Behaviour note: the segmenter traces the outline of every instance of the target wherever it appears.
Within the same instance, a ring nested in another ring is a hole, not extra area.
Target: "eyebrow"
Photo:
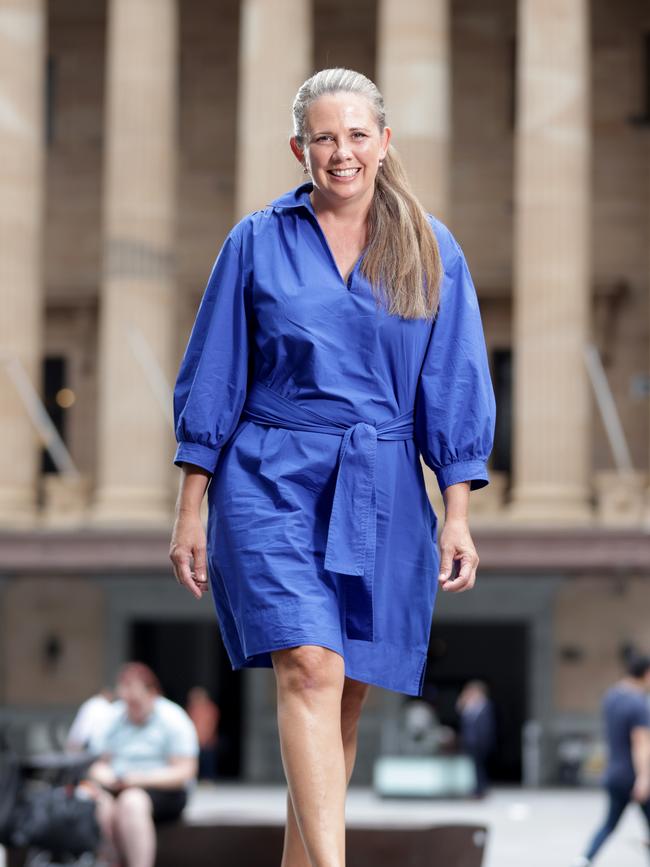
[[[311,133],[311,137],[315,137],[315,136],[327,134],[331,135],[335,134],[330,130],[320,130]],[[368,132],[368,128],[361,126],[355,126],[350,128],[346,131],[351,132],[359,131]]]

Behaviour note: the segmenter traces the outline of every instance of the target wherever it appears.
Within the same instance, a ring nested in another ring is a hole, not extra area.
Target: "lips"
[[[360,167],[351,167],[353,168],[340,169],[328,170],[328,174],[338,178],[347,178],[354,177],[358,174],[361,169]]]

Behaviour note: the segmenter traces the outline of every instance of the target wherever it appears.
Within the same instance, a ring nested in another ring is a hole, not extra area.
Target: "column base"
[[[541,485],[514,489],[511,501],[505,512],[506,519],[515,524],[542,524],[546,526],[586,526],[594,523],[594,514],[588,491],[584,489],[569,488],[559,485]]]
[[[43,485],[44,503],[41,521],[42,527],[53,528],[71,528],[81,526],[86,523],[88,515],[88,506],[91,487],[90,477],[85,476],[71,477],[64,474],[46,473],[43,477]]]
[[[644,489],[645,485],[645,473],[632,470],[621,471],[611,470],[600,470],[595,475],[595,483],[597,495],[597,513],[599,521],[604,525],[625,526],[637,526],[643,521],[645,503],[650,511],[650,496],[646,497]]]
[[[643,520],[643,525],[646,531],[650,533],[650,487],[649,485],[646,491],[645,502],[645,506]]]
[[[88,523],[95,527],[126,526],[137,528],[153,528],[172,527],[172,505],[169,491],[165,489],[140,487],[120,487],[114,486],[100,489],[97,493],[90,510]]]
[[[31,488],[4,486],[0,488],[0,529],[31,529],[37,526],[39,521],[39,509],[35,490]]]

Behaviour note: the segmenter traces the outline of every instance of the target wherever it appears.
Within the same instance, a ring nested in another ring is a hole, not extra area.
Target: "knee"
[[[342,688],[343,676],[343,665],[341,657],[334,652],[319,646],[306,645],[273,652],[272,657],[279,689],[282,691],[305,694],[336,688]]]
[[[359,721],[363,707],[369,692],[369,685],[358,681],[347,679],[344,688],[341,703],[341,724],[343,737],[355,731]]]
[[[152,810],[151,800],[148,795],[143,789],[137,788],[129,788],[120,793],[117,797],[115,803],[116,820],[123,823],[126,819],[130,822],[137,821],[147,822],[151,820]]]

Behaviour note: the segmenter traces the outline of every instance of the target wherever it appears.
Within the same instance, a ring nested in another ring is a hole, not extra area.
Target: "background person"
[[[476,783],[474,793],[476,797],[484,797],[487,792],[489,784],[488,760],[496,745],[496,724],[493,704],[489,697],[487,685],[478,679],[467,683],[461,692],[456,705],[460,718],[460,740],[462,748],[471,758],[475,767]]]
[[[216,775],[216,750],[220,712],[218,707],[204,687],[196,686],[189,691],[187,701],[186,710],[196,729],[199,746],[199,766],[198,775],[199,779],[214,779]]]
[[[66,738],[65,749],[70,752],[80,752],[87,749],[92,739],[98,739],[102,734],[112,715],[114,691],[111,687],[104,687],[98,694],[91,697],[82,704],[77,712]]]
[[[311,180],[240,221],[229,235],[214,265],[176,382],[174,405],[181,481],[170,553],[177,580],[199,599],[207,590],[206,539],[199,508],[207,487],[209,507],[207,559],[222,636],[233,667],[273,666],[276,675],[280,742],[289,791],[283,867],[342,867],[345,863],[345,795],[355,761],[358,723],[370,683],[414,696],[421,693],[436,588],[457,592],[474,586],[478,558],[468,527],[469,490],[485,486],[494,430],[494,400],[478,303],[463,253],[446,227],[427,215],[412,194],[386,124],[382,96],[370,79],[348,69],[322,70],[303,84],[294,101],[292,151]],[[446,503],[440,558],[419,456],[435,471]]]
[[[604,779],[608,800],[606,819],[594,836],[585,854],[574,862],[574,867],[589,867],[602,846],[615,829],[628,805],[634,800],[638,803],[646,819],[650,834],[650,715],[647,695],[650,690],[650,656],[635,656],[627,662],[627,675],[606,692],[602,706],[608,755]]]
[[[153,672],[141,662],[126,663],[117,676],[117,698],[112,718],[103,735],[90,745],[103,757],[89,769],[89,780],[96,783],[97,817],[104,837],[127,867],[153,867],[156,853],[155,823],[177,820],[186,805],[189,784],[196,778],[198,746],[197,737],[193,724],[183,709],[162,696],[159,681]]]

